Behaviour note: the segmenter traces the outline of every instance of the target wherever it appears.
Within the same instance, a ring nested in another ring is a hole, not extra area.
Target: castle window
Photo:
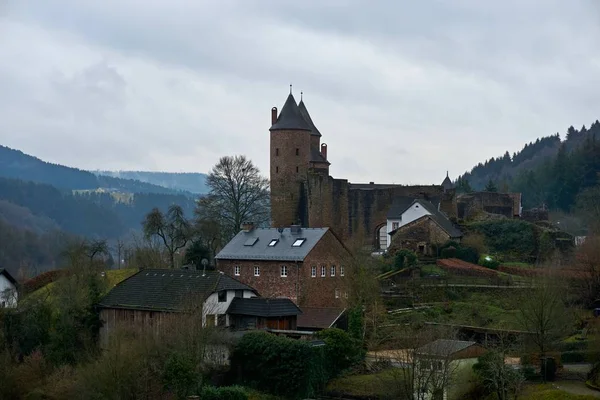
[[[299,156],[299,148],[296,148],[296,156]]]
[[[268,246],[270,247],[273,247],[278,243],[279,239],[273,239],[269,242]]]
[[[281,266],[281,277],[287,277],[288,275],[287,266]]]
[[[340,267],[340,276],[344,276],[345,274],[345,269],[343,265],[341,266]]]
[[[299,170],[299,168],[297,165],[296,167],[296,171],[298,174]]]
[[[299,247],[303,244],[306,239],[304,238],[298,238],[300,239],[296,239],[292,245],[292,247]]]
[[[311,277],[316,277],[316,272],[317,268],[316,266],[312,266],[311,269]]]
[[[260,277],[260,268],[259,266],[255,266],[254,269],[254,276],[258,277],[259,275]]]
[[[279,169],[277,165],[276,167],[276,173],[280,172],[279,171]]]
[[[279,156],[279,148],[276,148],[276,153],[275,151],[276,154],[274,155]]]
[[[321,266],[321,277],[325,277],[326,275],[326,268],[325,266]]]
[[[330,275],[331,277],[335,277],[336,273],[336,266],[334,265],[335,266],[331,266],[331,271]]]
[[[234,275],[236,276],[240,276],[240,266],[235,266],[234,269]]]
[[[335,291],[335,298],[338,299],[340,298],[340,290],[336,288]]]

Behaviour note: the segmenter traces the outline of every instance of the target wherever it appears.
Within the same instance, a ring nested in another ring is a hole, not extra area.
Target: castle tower
[[[306,184],[311,156],[311,136],[312,128],[303,116],[290,90],[290,93],[278,116],[276,106],[271,109],[270,148],[271,218],[273,227],[281,227],[296,224],[307,226],[308,222],[308,208],[306,196]]]
[[[310,171],[313,172],[323,174],[327,177],[329,174],[329,166],[330,164],[327,159],[327,144],[321,144],[320,141],[322,135],[313,122],[302,98],[298,107],[304,119],[311,128],[310,147]]]

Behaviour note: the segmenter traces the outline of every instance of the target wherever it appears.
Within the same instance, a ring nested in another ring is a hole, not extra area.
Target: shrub
[[[492,269],[497,270],[500,265],[500,262],[495,258],[488,255],[482,255],[480,259],[479,260],[478,264],[484,267]]]
[[[322,390],[327,378],[324,372],[324,352],[322,347],[312,347],[310,343],[277,336],[262,332],[251,332],[244,335],[235,347],[231,357],[231,371],[236,374],[236,380],[240,383],[262,391],[291,398],[304,398],[312,396]]]
[[[325,351],[326,367],[326,371],[328,371],[328,378],[333,378],[343,371],[351,367],[364,359],[364,352],[361,342],[353,338],[343,330],[335,328],[330,328],[317,333],[317,337],[326,343]]]
[[[536,234],[536,230],[534,225],[526,221],[507,219],[497,220],[483,222],[471,225],[474,231],[485,236],[485,244],[489,247],[490,251],[496,253],[507,254],[517,259],[528,259],[536,254],[537,247]]]
[[[594,362],[600,361],[600,351],[580,351],[574,350],[576,351],[566,351],[562,353],[560,359],[562,364],[567,363]]]
[[[203,400],[248,400],[249,396],[247,392],[243,387],[237,386],[232,386],[216,388],[211,386],[207,386],[202,389],[200,398]]]
[[[456,247],[451,246],[449,247],[443,248],[440,253],[440,256],[443,258],[455,258],[456,256],[457,251]]]
[[[199,374],[195,373],[194,362],[187,356],[178,352],[175,352],[169,356],[165,364],[163,374],[163,380],[165,387],[175,394],[178,399],[185,399],[187,395],[191,394],[194,390],[198,388],[201,380]]]
[[[405,267],[410,267],[415,265],[417,261],[417,257],[415,253],[407,249],[401,249],[396,252],[394,260],[394,269],[399,270]]]

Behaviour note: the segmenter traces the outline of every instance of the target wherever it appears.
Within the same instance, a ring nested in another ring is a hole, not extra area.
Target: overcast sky
[[[246,154],[268,175],[270,108],[282,106],[292,82],[297,101],[304,90],[304,100],[328,147],[332,175],[352,181],[416,184],[440,183],[448,169],[453,178],[487,158],[518,150],[528,141],[600,119],[600,1],[592,0],[417,0],[329,0],[209,0],[0,0],[0,143],[49,161],[85,169],[120,169],[206,172],[223,155]]]

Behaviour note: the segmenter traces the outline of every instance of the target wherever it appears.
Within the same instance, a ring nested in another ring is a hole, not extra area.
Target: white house
[[[386,250],[390,244],[390,233],[407,224],[427,215],[438,214],[446,218],[439,210],[439,202],[433,203],[423,199],[415,199],[407,197],[399,197],[393,204],[387,214],[387,223],[380,228],[379,237],[379,249]]]
[[[6,269],[0,268],[0,308],[12,307],[16,307],[18,300],[18,289],[17,291],[18,284],[16,280]]]

